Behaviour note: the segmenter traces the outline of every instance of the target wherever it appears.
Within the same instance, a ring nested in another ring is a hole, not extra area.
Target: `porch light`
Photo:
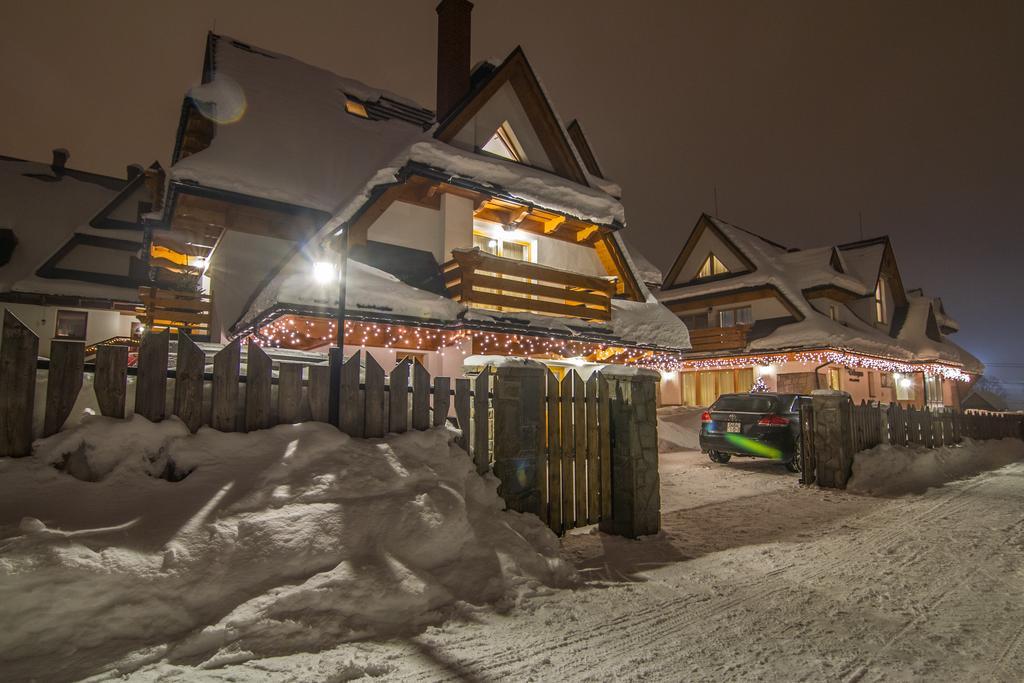
[[[904,377],[904,378],[899,379],[899,387],[906,389],[912,387],[913,381],[909,378]]]
[[[337,279],[337,270],[334,264],[326,261],[316,261],[313,266],[313,276],[316,282],[323,284],[331,283]]]

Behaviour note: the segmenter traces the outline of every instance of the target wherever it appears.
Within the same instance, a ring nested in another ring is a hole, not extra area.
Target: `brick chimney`
[[[438,121],[443,121],[470,89],[470,62],[471,16],[473,4],[467,0],[441,0],[436,9],[438,16],[438,45],[436,115]]]

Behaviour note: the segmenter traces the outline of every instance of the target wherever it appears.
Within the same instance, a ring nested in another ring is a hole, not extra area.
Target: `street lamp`
[[[335,346],[329,349],[330,382],[329,387],[329,422],[336,426],[340,426],[339,419],[341,380],[341,370],[344,358],[346,284],[348,249],[348,231],[343,227],[339,234],[339,263],[337,271],[338,291],[338,303],[336,313],[336,335]],[[334,267],[328,262],[315,262],[314,267],[314,278],[326,283],[335,277]]]

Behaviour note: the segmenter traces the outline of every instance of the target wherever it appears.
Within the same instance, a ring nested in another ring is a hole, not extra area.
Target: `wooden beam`
[[[555,232],[566,219],[564,216],[555,216],[554,218],[544,221],[543,228],[543,234],[548,235]]]
[[[577,231],[576,236],[576,242],[582,242],[586,240],[592,236],[599,229],[597,225],[592,225],[587,228]]]

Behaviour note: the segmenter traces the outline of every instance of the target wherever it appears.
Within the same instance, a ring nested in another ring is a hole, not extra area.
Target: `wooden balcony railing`
[[[550,315],[599,320],[611,320],[611,299],[615,290],[614,280],[584,275],[532,263],[494,256],[475,248],[471,250],[453,250],[453,259],[444,265],[446,287],[452,298],[465,304],[499,308],[503,310],[519,310]]]
[[[749,324],[731,327],[721,327],[701,329],[691,329],[689,333],[693,352],[741,349],[747,345],[747,336],[750,328]]]
[[[210,296],[201,293],[163,290],[152,287],[139,287],[139,294],[142,306],[137,309],[137,317],[152,330],[158,331],[163,329],[184,330],[197,339],[209,339],[212,306]]]

